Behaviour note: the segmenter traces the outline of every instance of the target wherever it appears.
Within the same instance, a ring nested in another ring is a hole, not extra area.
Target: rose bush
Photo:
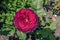
[[[36,29],[38,22],[38,17],[34,11],[30,9],[22,9],[18,11],[18,13],[17,11],[15,16],[14,19],[14,24],[18,30],[24,32],[24,33],[28,33]]]

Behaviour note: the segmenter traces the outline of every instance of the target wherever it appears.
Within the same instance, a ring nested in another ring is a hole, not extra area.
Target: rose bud
[[[56,7],[59,9],[60,9],[60,4]]]

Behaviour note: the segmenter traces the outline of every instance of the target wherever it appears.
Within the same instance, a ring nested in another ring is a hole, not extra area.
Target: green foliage
[[[37,39],[44,40],[56,40],[54,34],[53,36],[53,31],[48,28],[46,29],[40,30],[36,30],[36,31],[35,35]]]
[[[56,28],[56,23],[58,22],[52,22],[49,27],[48,25],[44,28],[50,28],[51,30],[55,30]]]

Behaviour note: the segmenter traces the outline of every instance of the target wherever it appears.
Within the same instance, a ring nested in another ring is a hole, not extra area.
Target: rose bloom
[[[38,17],[34,11],[30,9],[22,9],[18,11],[18,13],[17,11],[15,16],[14,19],[14,24],[18,30],[24,32],[24,33],[28,33],[36,29],[37,27],[38,21]]]

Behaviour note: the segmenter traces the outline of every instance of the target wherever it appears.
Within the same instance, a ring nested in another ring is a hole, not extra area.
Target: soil
[[[9,39],[8,36],[2,35],[0,35],[0,40],[8,40]]]
[[[55,36],[60,36],[60,17],[57,17],[56,19],[57,23],[55,32]]]

